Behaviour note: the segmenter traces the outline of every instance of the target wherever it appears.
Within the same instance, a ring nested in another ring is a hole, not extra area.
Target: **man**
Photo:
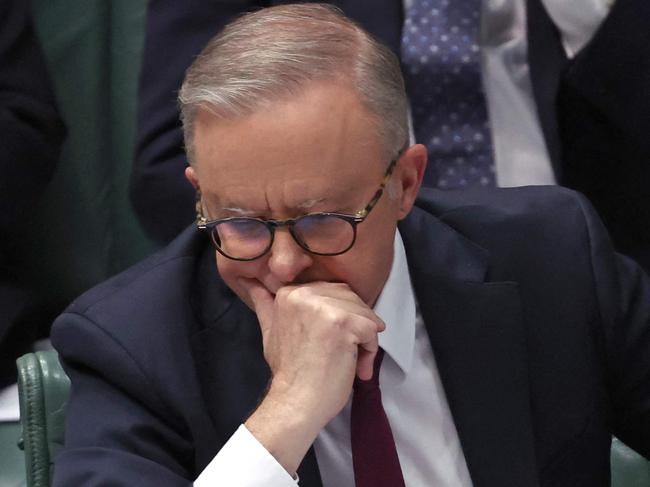
[[[633,262],[615,255],[597,218],[583,198],[567,190],[548,188],[455,193],[424,191],[414,206],[427,162],[423,145],[405,146],[408,131],[406,97],[396,57],[334,9],[316,4],[275,7],[244,16],[211,41],[188,72],[180,96],[190,167],[185,174],[196,190],[199,231],[191,227],[162,252],[78,299],[56,322],[52,339],[72,380],[64,451],[56,458],[55,485],[294,485],[298,474],[301,485],[608,486],[611,432],[647,455],[650,451],[648,429],[650,283]]]

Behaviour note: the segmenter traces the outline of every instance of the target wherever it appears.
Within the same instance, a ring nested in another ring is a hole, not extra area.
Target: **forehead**
[[[373,181],[379,177],[385,162],[381,160],[381,143],[371,116],[360,103],[357,94],[347,86],[333,83],[312,85],[291,99],[271,103],[253,114],[233,119],[218,119],[206,111],[200,111],[195,121],[195,168],[203,193],[225,204],[245,200],[269,198],[271,194],[280,194],[300,205],[300,199],[310,200],[334,197],[335,193],[352,189],[367,179]]]

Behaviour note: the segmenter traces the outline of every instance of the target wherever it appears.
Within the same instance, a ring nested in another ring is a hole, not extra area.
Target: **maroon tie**
[[[355,379],[351,415],[351,441],[355,482],[356,487],[404,487],[404,481],[394,440],[389,423],[381,402],[381,393],[379,387],[379,373],[384,351],[380,348],[375,359],[372,379],[368,380]]]

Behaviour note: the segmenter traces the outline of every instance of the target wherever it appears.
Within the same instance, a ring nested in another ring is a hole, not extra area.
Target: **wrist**
[[[290,475],[294,476],[298,467],[323,426],[323,421],[314,413],[314,409],[301,398],[284,391],[284,388],[278,387],[274,388],[273,384],[263,401],[245,423],[246,427],[250,432],[283,467]]]

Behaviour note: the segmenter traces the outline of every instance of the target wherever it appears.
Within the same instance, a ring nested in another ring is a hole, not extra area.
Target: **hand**
[[[319,282],[281,288],[275,297],[257,281],[245,280],[261,327],[265,357],[272,371],[272,381],[267,396],[245,425],[289,472],[297,466],[320,430],[344,407],[350,395],[355,374],[364,379],[371,378],[374,359],[378,349],[377,334],[385,329],[384,323],[346,284]]]

